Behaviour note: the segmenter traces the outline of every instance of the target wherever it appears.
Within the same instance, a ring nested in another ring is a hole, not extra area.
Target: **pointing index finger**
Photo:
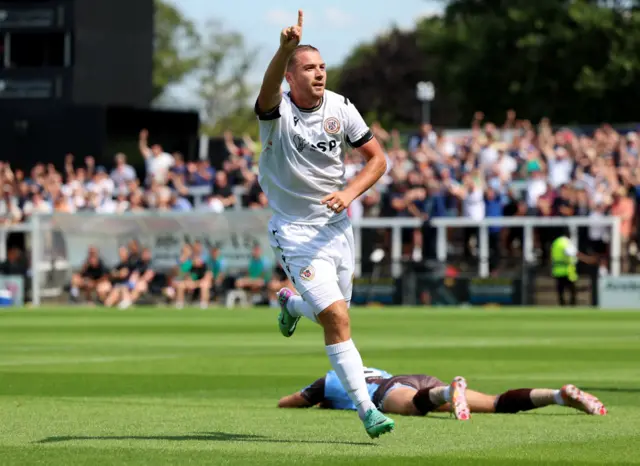
[[[303,24],[303,19],[304,17],[303,12],[302,10],[298,10],[298,21],[297,23],[298,27],[302,28]]]

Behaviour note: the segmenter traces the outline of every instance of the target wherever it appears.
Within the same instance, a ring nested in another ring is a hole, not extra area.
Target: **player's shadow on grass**
[[[355,446],[379,446],[373,443],[321,440],[278,439],[269,438],[264,436],[256,435],[238,434],[222,432],[203,432],[184,435],[178,435],[122,436],[54,436],[45,438],[34,442],[40,444],[57,443],[82,440],[153,440],[170,441],[212,441],[237,442],[278,443],[322,444],[330,444]]]

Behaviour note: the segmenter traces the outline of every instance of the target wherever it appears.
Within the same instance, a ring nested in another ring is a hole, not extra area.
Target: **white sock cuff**
[[[331,345],[327,345],[326,348],[327,355],[330,356],[342,353],[356,348],[351,338],[349,340],[339,343]]]
[[[562,396],[561,390],[554,390],[554,399],[557,405],[564,406],[565,404],[565,402]]]

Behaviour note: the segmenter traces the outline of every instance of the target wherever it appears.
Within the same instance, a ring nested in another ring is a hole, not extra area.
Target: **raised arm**
[[[280,36],[280,46],[271,61],[265,73],[257,101],[256,110],[260,113],[266,113],[274,109],[280,104],[282,97],[282,83],[288,63],[296,48],[300,42],[302,36],[303,16],[302,10],[298,10],[298,25],[283,29]]]
[[[144,129],[140,131],[139,136],[139,149],[141,154],[145,159],[149,157],[150,155],[150,149],[148,145],[148,137],[149,133],[147,129]]]

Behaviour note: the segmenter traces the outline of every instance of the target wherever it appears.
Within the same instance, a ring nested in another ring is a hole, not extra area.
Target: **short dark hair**
[[[290,70],[289,71],[296,65],[297,61],[297,56],[298,54],[303,52],[310,51],[319,52],[319,50],[315,47],[311,45],[305,44],[307,45],[298,45],[294,51],[288,63],[287,70]]]

